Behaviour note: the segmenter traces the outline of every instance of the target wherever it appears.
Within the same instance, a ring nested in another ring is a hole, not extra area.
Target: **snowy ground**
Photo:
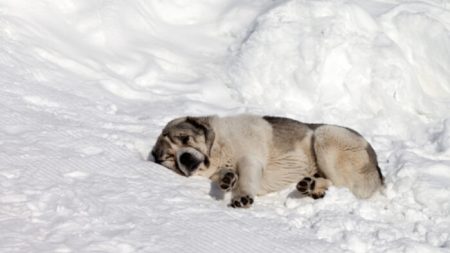
[[[450,3],[445,0],[412,1],[388,0],[321,1],[305,0],[278,1],[225,0],[221,1],[135,0],[126,1],[112,0],[0,0],[0,252],[242,252],[376,252],[450,252]],[[291,189],[258,198],[251,210],[228,209],[226,200],[216,200],[207,179],[183,178],[145,159],[161,129],[169,119],[182,115],[231,114],[244,112],[287,116],[308,122],[326,122],[352,127],[368,138],[379,154],[379,161],[386,179],[386,190],[368,200],[357,200],[345,189],[332,188],[324,199],[296,198]]]

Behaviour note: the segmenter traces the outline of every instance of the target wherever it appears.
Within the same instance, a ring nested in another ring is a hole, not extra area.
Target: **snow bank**
[[[310,252],[450,252],[450,49],[450,4],[438,0],[408,1],[269,1],[141,1],[108,1],[68,0],[0,1],[0,197],[0,250],[7,252],[207,252],[215,251]],[[251,210],[227,209],[227,198],[216,200],[215,190],[203,178],[182,178],[145,159],[163,125],[173,117],[189,114],[229,114],[247,112],[288,116],[304,121],[342,124],[356,129],[369,139],[377,151],[386,182],[386,190],[369,200],[358,200],[346,189],[331,188],[324,200],[298,199],[291,189],[258,198]]]
[[[244,38],[233,51],[234,55],[228,63],[228,73],[231,79],[230,86],[236,90],[243,103],[272,111],[297,115],[316,121],[326,120],[343,124],[357,125],[374,130],[379,134],[391,134],[409,139],[418,126],[427,127],[425,123],[439,121],[448,116],[450,91],[449,30],[450,12],[425,3],[407,3],[400,5],[386,4],[378,6],[376,13],[368,7],[355,2],[329,1],[289,1],[259,16]]]

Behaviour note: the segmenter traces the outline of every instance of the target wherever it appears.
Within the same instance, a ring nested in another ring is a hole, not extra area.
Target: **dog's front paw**
[[[245,196],[241,196],[233,197],[231,201],[230,206],[234,208],[248,208],[253,204],[254,200],[252,196],[246,195]]]
[[[231,190],[235,187],[238,177],[236,173],[236,172],[229,170],[222,174],[221,178],[220,179],[219,186],[222,190],[226,191],[230,191]]]

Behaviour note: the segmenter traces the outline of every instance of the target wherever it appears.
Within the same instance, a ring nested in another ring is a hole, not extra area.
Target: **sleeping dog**
[[[207,177],[218,184],[222,191],[232,191],[230,207],[251,207],[256,196],[283,189],[293,183],[297,183],[297,189],[300,193],[313,198],[322,198],[329,186],[348,187],[358,198],[368,198],[383,185],[383,177],[379,168],[375,151],[367,141],[357,132],[348,128],[324,124],[306,124],[289,118],[249,115],[240,115],[228,117],[209,116],[205,117],[183,117],[172,120],[164,128],[151,152],[154,161],[184,176],[198,175]]]

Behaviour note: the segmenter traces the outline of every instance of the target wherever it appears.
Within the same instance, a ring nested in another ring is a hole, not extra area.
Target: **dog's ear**
[[[163,130],[162,129],[162,134],[163,136],[167,136],[169,133],[174,127],[175,126],[185,121],[186,121],[187,118],[185,117],[182,117],[174,119],[167,123]]]
[[[211,117],[187,117],[185,121],[191,124],[197,128],[202,130],[204,132],[205,140],[208,152],[208,156],[210,156],[212,146],[215,138],[215,134],[211,126]]]

